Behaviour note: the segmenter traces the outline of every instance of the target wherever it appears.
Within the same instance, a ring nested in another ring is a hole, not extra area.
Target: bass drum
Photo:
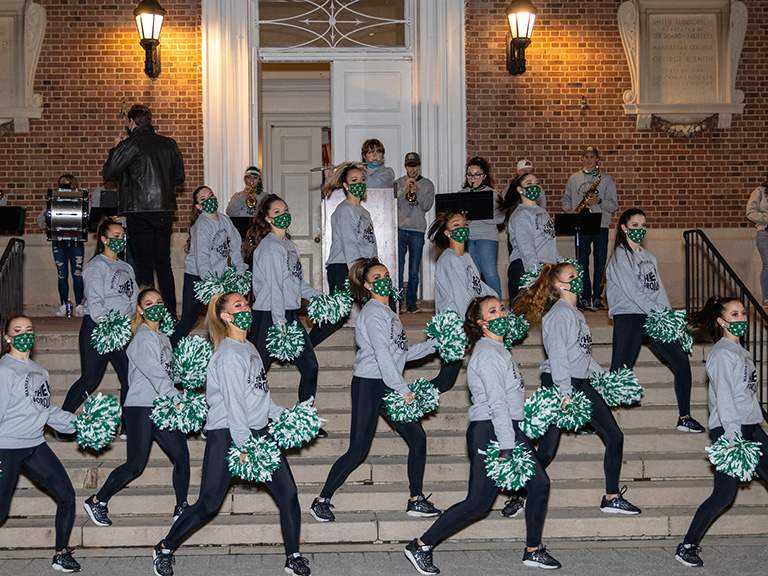
[[[48,240],[59,241],[74,241],[83,242],[87,240],[88,228],[88,190],[61,190],[55,191],[49,190],[46,205],[46,236]]]

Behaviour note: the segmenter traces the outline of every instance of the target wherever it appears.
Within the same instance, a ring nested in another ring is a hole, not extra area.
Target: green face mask
[[[734,321],[730,322],[727,329],[730,333],[738,338],[740,338],[746,334],[748,327],[748,321]]]
[[[635,243],[641,243],[647,233],[646,229],[636,228],[628,228],[626,233],[629,240]]]
[[[25,353],[31,350],[34,344],[35,340],[35,333],[24,333],[18,334],[12,337],[11,346],[20,352]]]
[[[107,247],[116,254],[121,253],[125,249],[126,241],[124,238],[109,238],[107,243]]]
[[[358,182],[350,184],[349,193],[353,196],[357,198],[361,198],[365,195],[366,189],[366,182]]]
[[[524,196],[528,199],[532,201],[537,201],[541,194],[541,187],[537,185],[532,185],[524,188]]]
[[[165,306],[161,304],[156,304],[144,309],[144,316],[148,321],[157,322],[161,321],[165,314],[166,310]]]
[[[508,330],[509,326],[509,321],[507,316],[503,316],[492,319],[488,323],[488,330],[495,335],[500,336],[505,336]]]
[[[203,212],[210,214],[215,214],[218,210],[218,200],[214,197],[210,197],[203,201],[201,205]]]
[[[242,330],[247,331],[251,327],[252,321],[252,314],[250,310],[245,310],[233,314],[233,322],[234,326]]]
[[[470,231],[468,226],[463,226],[465,227],[460,227],[455,229],[451,231],[451,238],[455,241],[459,243],[464,243],[468,240]]]
[[[372,291],[375,295],[386,297],[391,295],[395,296],[397,292],[394,288],[393,283],[391,278],[381,278],[372,282]]]
[[[588,171],[584,169],[582,169],[582,170],[585,175],[596,176],[598,172],[599,171],[595,168],[594,170]]]
[[[286,229],[291,225],[292,218],[290,213],[283,213],[273,218],[273,224],[276,228],[281,229]]]
[[[578,295],[582,294],[584,286],[583,280],[580,275],[572,279],[568,284],[569,286],[568,291],[572,292],[573,294]]]

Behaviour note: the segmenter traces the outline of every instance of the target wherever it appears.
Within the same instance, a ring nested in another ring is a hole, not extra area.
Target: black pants
[[[623,433],[616,422],[610,409],[602,398],[591,385],[588,379],[575,379],[571,380],[574,391],[583,392],[592,403],[593,412],[590,424],[595,428],[605,443],[604,465],[605,483],[606,494],[615,494],[619,492],[619,479],[621,471],[623,454]],[[539,440],[538,449],[538,457],[544,467],[548,467],[554,458],[560,441],[561,429],[552,424]],[[554,385],[551,374],[545,372],[541,374],[542,386],[549,387]]]
[[[301,375],[299,382],[299,401],[304,402],[313,396],[317,396],[317,375],[319,368],[315,351],[304,327],[296,314],[296,310],[285,310],[285,319],[288,324],[295,321],[304,336],[304,350],[297,359],[292,360]],[[273,359],[267,348],[267,332],[272,324],[272,313],[261,310],[252,310],[253,316],[253,322],[248,338],[257,349],[264,365],[264,371],[268,373]]]
[[[111,361],[117,373],[121,385],[120,404],[123,405],[128,388],[128,362],[125,348],[102,355],[98,353],[91,342],[91,335],[93,330],[97,325],[90,316],[86,315],[83,319],[79,335],[79,345],[81,368],[81,377],[70,387],[62,407],[63,409],[74,413],[85,400],[87,394],[91,394],[97,387],[101,381],[106,370],[107,362]]]
[[[517,296],[520,289],[519,283],[525,272],[524,266],[521,259],[517,259],[509,263],[508,270],[508,285],[510,306]]]
[[[446,362],[441,359],[441,369],[437,376],[430,382],[438,388],[441,394],[451,389],[454,385],[460,372],[462,365],[462,361]]]
[[[434,546],[451,534],[463,528],[490,510],[499,490],[487,475],[484,462],[486,456],[477,450],[485,451],[488,443],[496,439],[492,422],[488,420],[470,422],[466,435],[470,461],[470,472],[467,499],[453,505],[441,515],[421,537],[425,545]],[[515,438],[530,451],[536,466],[535,474],[526,484],[528,495],[525,512],[527,534],[525,543],[529,547],[537,547],[541,542],[544,523],[546,517],[550,487],[550,480],[530,440],[519,430],[518,423],[514,421]]]
[[[186,510],[173,525],[162,543],[168,549],[175,550],[219,509],[227,493],[232,478],[228,468],[227,457],[232,441],[229,429],[208,430],[204,456],[200,492],[197,501]],[[295,481],[285,456],[281,453],[281,466],[273,473],[272,480],[264,484],[278,503],[282,535],[286,554],[290,555],[300,551],[300,509]],[[254,437],[267,434],[267,428],[251,431]]]
[[[199,317],[202,308],[202,304],[195,295],[194,286],[194,282],[202,280],[199,276],[184,273],[182,313],[181,319],[177,325],[171,338],[171,342],[174,348],[182,338],[187,336],[194,327]]]
[[[343,288],[345,282],[348,276],[348,267],[344,264],[328,264],[326,268],[326,273],[329,286],[329,292],[332,294],[335,288]],[[331,335],[343,325],[346,318],[336,323],[326,323],[314,326],[309,333],[309,338],[314,348]]]
[[[695,514],[684,540],[686,544],[699,544],[705,533],[714,521],[735,499],[740,482],[737,478],[714,470],[714,488],[710,496],[700,505]],[[768,456],[766,456],[766,450],[768,446],[768,436],[757,423],[756,425],[742,425],[741,429],[742,437],[753,442],[761,442],[763,454],[758,463],[756,471],[763,482],[768,482]],[[725,433],[723,427],[716,427],[709,431],[713,443]]]
[[[152,408],[144,407],[125,407],[124,416],[130,434],[127,440],[127,455],[126,462],[112,471],[104,485],[96,496],[99,501],[107,502],[119,491],[144,471],[149,458],[153,440],[157,442],[173,463],[173,473],[172,480],[176,498],[176,504],[180,505],[187,500],[190,478],[190,462],[186,435],[180,431],[161,430],[156,427],[150,418]]]
[[[608,248],[608,228],[602,227],[597,235],[589,235],[583,234],[579,236],[580,244],[578,248],[578,262],[584,268],[583,277],[583,281],[584,285],[581,297],[585,300],[601,299],[603,290],[603,277],[606,264]],[[590,255],[594,248],[594,269],[592,278],[590,278],[589,271]]]
[[[620,314],[613,317],[614,324],[613,333],[611,371],[617,370],[625,366],[629,368],[634,367],[641,345],[646,344],[663,362],[671,367],[674,377],[674,387],[680,417],[690,414],[690,400],[692,384],[692,378],[689,358],[678,342],[665,343],[653,339],[644,333],[644,326],[647,316],[643,314]]]
[[[367,379],[354,376],[352,380],[351,388],[352,410],[349,449],[332,466],[320,495],[324,498],[331,498],[335,492],[345,481],[349,474],[365,460],[372,444],[379,415],[382,411],[384,395],[392,391],[379,379]],[[392,423],[397,432],[403,437],[409,446],[408,467],[409,488],[411,497],[417,496],[423,492],[423,480],[425,468],[427,448],[426,436],[420,421],[406,423]]]
[[[2,479],[0,479],[0,524],[7,518],[13,493],[21,471],[24,470],[29,478],[49,493],[57,503],[55,522],[55,540],[56,552],[69,547],[69,541],[75,518],[75,491],[64,467],[48,445],[43,443],[35,447],[19,449],[0,448],[0,461],[2,465]]]
[[[166,308],[175,320],[177,314],[176,305],[175,284],[171,264],[171,254],[170,247],[172,231],[172,212],[133,212],[127,214],[127,232],[128,245],[133,254],[136,279],[139,287],[148,286],[154,286],[154,272],[156,272],[160,291]]]

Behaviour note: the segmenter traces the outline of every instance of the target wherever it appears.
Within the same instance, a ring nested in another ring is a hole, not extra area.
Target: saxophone
[[[575,209],[575,213],[582,213],[586,212],[591,213],[591,209],[589,207],[589,201],[594,197],[598,195],[597,189],[601,180],[601,173],[599,168],[596,164],[597,174],[597,178],[586,193],[581,201]]]
[[[252,186],[249,188],[245,203],[248,209],[254,209],[257,205],[258,199],[257,201],[257,196],[256,187]]]

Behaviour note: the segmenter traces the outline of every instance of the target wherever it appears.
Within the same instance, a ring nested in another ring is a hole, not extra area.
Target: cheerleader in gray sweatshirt
[[[227,455],[232,445],[242,450],[249,438],[268,435],[268,424],[285,410],[272,401],[266,376],[259,353],[246,337],[252,321],[252,314],[245,296],[231,292],[214,296],[208,306],[207,320],[214,351],[207,369],[207,399],[209,410],[206,428],[207,436],[199,496],[195,504],[189,506],[174,524],[166,537],[157,544],[153,554],[155,574],[159,576],[173,576],[173,553],[191,534],[216,513],[227,493],[232,478],[228,468]],[[281,527],[286,555],[285,571],[289,574],[305,576],[311,574],[307,561],[300,553],[300,510],[294,478],[285,455],[281,454],[279,467],[265,485],[278,503]],[[241,452],[241,462],[245,462],[246,453]]]
[[[436,217],[429,229],[429,238],[442,252],[437,261],[435,271],[435,284],[434,288],[436,312],[440,314],[452,310],[464,318],[470,301],[476,297],[492,295],[499,297],[490,287],[481,280],[480,274],[471,256],[466,250],[466,243],[469,236],[469,228],[465,216],[457,213],[441,212]],[[442,393],[452,388],[461,369],[462,361],[444,362],[441,358],[441,371],[432,382]]]
[[[358,349],[351,386],[352,408],[352,424],[349,449],[332,466],[319,498],[314,499],[309,513],[319,522],[335,521],[330,499],[352,471],[364,461],[371,447],[384,396],[393,391],[403,395],[408,403],[415,398],[402,375],[407,361],[418,360],[435,351],[431,340],[409,347],[406,334],[397,314],[389,308],[388,302],[393,290],[392,281],[386,267],[376,258],[356,260],[350,271],[350,285],[353,295],[360,300],[368,299],[357,319],[355,336]],[[420,422],[391,423],[409,445],[408,472],[411,499],[407,503],[407,514],[414,516],[431,517],[440,513],[424,495],[422,490],[426,456],[426,436]]]
[[[690,402],[692,379],[689,359],[679,342],[662,342],[653,339],[644,333],[644,325],[648,314],[655,310],[663,310],[671,306],[659,274],[656,258],[640,245],[646,234],[646,218],[644,212],[636,207],[622,212],[617,225],[613,254],[606,268],[606,288],[609,312],[614,324],[611,369],[615,371],[625,366],[633,368],[642,344],[646,344],[671,367],[674,375],[674,387],[679,413],[676,429],[684,432],[699,433],[704,431],[703,426],[690,415]]]
[[[531,325],[542,321],[542,338],[547,357],[540,367],[542,387],[557,386],[564,398],[562,403],[567,404],[574,391],[581,392],[592,402],[592,419],[590,423],[602,438],[606,446],[604,460],[606,494],[601,499],[600,509],[605,513],[638,514],[642,511],[624,498],[626,487],[619,489],[619,481],[623,452],[623,434],[616,422],[609,407],[592,386],[589,379],[593,372],[602,373],[603,369],[591,357],[592,336],[583,314],[577,307],[578,298],[583,288],[583,282],[576,268],[568,262],[545,265],[533,286],[518,299],[515,305],[515,312],[524,314]],[[552,424],[540,439],[538,447],[538,456],[546,468],[554,458],[559,444],[561,429]],[[555,302],[545,314],[545,310],[551,300]]]
[[[30,352],[35,340],[32,321],[27,316],[14,316],[7,321],[4,329],[3,354],[0,358],[0,461],[2,468],[0,483],[0,524],[7,518],[14,490],[22,469],[32,481],[45,489],[56,500],[55,531],[55,553],[52,563],[53,569],[65,572],[78,572],[81,566],[72,556],[69,541],[75,518],[75,491],[65,469],[44,439],[44,428],[47,424],[63,434],[74,434],[74,414],[51,405],[51,398],[48,371],[30,359]]]
[[[484,462],[486,447],[492,441],[499,441],[499,459],[507,458],[517,442],[522,443],[532,456],[535,466],[535,474],[526,484],[528,503],[526,507],[526,548],[522,559],[524,565],[553,569],[562,566],[540,545],[547,510],[550,482],[543,465],[539,462],[533,443],[519,430],[519,424],[524,418],[525,385],[520,371],[503,342],[508,327],[507,314],[502,303],[494,295],[472,299],[467,311],[465,324],[471,356],[468,368],[468,381],[472,402],[469,412],[469,427],[466,434],[470,465],[469,485],[466,499],[452,506],[418,539],[414,539],[405,549],[405,555],[421,574],[436,574],[440,572],[432,562],[432,548],[449,535],[465,527],[490,510],[500,490],[487,475]]]
[[[100,383],[106,370],[108,360],[112,362],[121,384],[120,402],[123,406],[128,388],[128,363],[125,349],[118,350],[102,355],[97,351],[91,341],[92,331],[110,310],[129,317],[135,312],[137,287],[133,267],[117,257],[125,248],[125,231],[120,224],[108,218],[103,218],[98,227],[95,256],[84,266],[83,273],[86,308],[79,334],[79,344],[81,368],[81,376],[70,388],[63,404],[63,409],[73,413],[84,401],[87,395],[92,393]]]
[[[166,312],[161,293],[153,288],[144,288],[137,297],[137,308],[132,320],[133,337],[127,349],[129,364],[129,387],[123,409],[125,421],[131,433],[127,440],[127,458],[125,463],[113,470],[99,492],[89,497],[84,503],[85,510],[94,525],[105,527],[113,524],[108,514],[108,503],[113,496],[145,471],[154,439],[173,462],[173,483],[176,499],[176,504],[173,514],[174,520],[186,509],[190,475],[190,466],[186,435],[178,430],[160,430],[150,418],[156,398],[164,396],[179,398],[174,383],[174,357],[169,338],[159,332],[160,323]]]
[[[746,333],[748,326],[747,317],[743,304],[736,298],[711,297],[702,310],[692,316],[692,323],[711,332],[714,341],[721,332],[722,336],[712,348],[706,360],[706,369],[709,380],[708,402],[710,415],[709,422],[710,436],[713,442],[724,436],[732,447],[737,434],[749,441],[762,443],[762,454],[755,471],[764,482],[768,479],[768,457],[766,453],[768,437],[761,427],[763,415],[757,393],[757,375],[751,354],[741,345],[740,338]],[[698,555],[700,540],[718,516],[731,505],[736,496],[740,483],[739,479],[714,470],[714,488],[711,494],[699,507],[694,516],[683,542],[678,545],[675,558],[680,562],[691,567],[703,566],[703,562]]]
[[[182,315],[171,339],[173,346],[190,333],[198,320],[202,304],[195,295],[194,283],[204,278],[210,273],[221,275],[230,264],[236,266],[238,274],[243,274],[247,269],[241,251],[242,240],[240,234],[228,216],[218,211],[218,201],[211,189],[202,185],[193,192],[194,208],[186,248]]]

